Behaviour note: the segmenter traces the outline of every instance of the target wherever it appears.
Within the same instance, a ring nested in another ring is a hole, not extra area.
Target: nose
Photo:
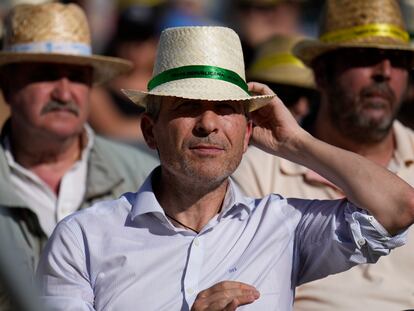
[[[198,116],[197,121],[195,128],[196,135],[204,137],[209,135],[218,131],[218,122],[219,117],[214,111],[210,110],[205,110]]]
[[[386,58],[384,58],[378,63],[374,66],[373,71],[373,79],[377,82],[382,82],[389,81],[391,77],[392,65],[390,60]]]
[[[67,101],[71,100],[70,81],[65,77],[63,77],[55,82],[54,88],[52,92],[52,97],[59,100],[63,101]]]

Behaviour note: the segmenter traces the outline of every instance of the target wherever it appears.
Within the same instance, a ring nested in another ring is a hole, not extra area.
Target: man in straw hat
[[[89,206],[96,200],[113,198],[140,185],[148,172],[157,163],[151,157],[140,153],[134,149],[110,142],[94,135],[93,131],[86,123],[88,112],[88,97],[92,83],[105,81],[130,69],[130,64],[120,59],[90,55],[89,31],[85,15],[78,6],[53,3],[38,5],[19,5],[12,10],[6,20],[4,50],[0,52],[0,84],[11,111],[11,116],[1,132],[0,163],[0,221],[1,233],[9,235],[10,240],[27,255],[22,265],[33,271],[36,267],[41,250],[59,220],[80,208]]]
[[[312,70],[303,64],[304,63],[292,54],[292,48],[304,37],[296,35],[275,35],[260,46],[257,51],[252,65],[247,69],[247,79],[267,84],[273,91],[277,92],[278,96],[290,110],[295,119],[299,122],[310,112],[312,106],[318,102],[318,95],[315,84]]]
[[[312,135],[326,142],[357,153],[387,168],[414,186],[414,133],[394,120],[407,86],[408,70],[412,67],[413,51],[409,46],[408,38],[397,2],[393,0],[347,1],[329,0],[326,4],[321,26],[320,39],[303,41],[295,49],[296,55],[313,68],[322,97],[319,110],[313,120],[307,120],[304,125]],[[414,308],[414,234],[411,230],[408,245],[395,251],[375,265],[362,265],[340,274],[307,284],[297,289],[295,306],[296,310],[399,310]],[[267,155],[257,150],[252,150],[244,159],[237,174],[236,180],[249,195],[255,196],[264,195],[279,189],[283,195],[307,198],[334,199],[346,196],[346,189],[336,186],[312,170],[296,164]],[[371,189],[364,185],[361,189],[367,198],[375,199]]]
[[[179,27],[165,30],[161,35],[153,77],[148,86],[149,92],[126,90],[126,94],[133,102],[147,106],[141,125],[147,144],[159,152],[161,166],[155,169],[136,193],[127,193],[117,200],[101,203],[65,219],[57,227],[41,259],[38,270],[44,301],[55,310],[234,310],[243,304],[245,310],[291,310],[296,285],[347,269],[358,263],[373,262],[393,248],[403,243],[406,228],[414,221],[414,189],[387,170],[357,155],[326,144],[314,138],[302,129],[283,104],[265,84],[256,83],[246,84],[240,40],[233,30],[223,27]],[[284,198],[274,194],[258,199],[244,197],[229,177],[239,164],[251,137],[255,145],[271,153],[306,165],[322,174],[345,190],[350,200],[316,201]],[[376,195],[369,199],[362,190],[366,186]],[[250,112],[255,125],[245,117]]]

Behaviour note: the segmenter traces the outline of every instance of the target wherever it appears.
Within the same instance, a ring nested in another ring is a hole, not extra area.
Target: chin
[[[229,176],[235,171],[227,167],[226,168],[222,167],[217,167],[205,165],[205,166],[198,168],[193,169],[191,173],[192,176],[197,176],[196,179],[203,184],[207,186],[208,185],[216,185],[221,183],[229,177]]]
[[[57,138],[64,139],[80,135],[82,133],[83,129],[83,125],[75,125],[63,124],[59,124],[57,125],[55,124],[47,127],[46,130],[50,135],[51,136],[53,136]]]

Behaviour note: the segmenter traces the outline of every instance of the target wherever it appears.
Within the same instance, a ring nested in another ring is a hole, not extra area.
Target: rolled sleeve
[[[358,263],[369,263],[376,262],[380,256],[388,255],[392,249],[404,245],[406,242],[408,229],[401,232],[395,236],[391,236],[383,226],[376,220],[374,216],[370,215],[367,211],[359,209],[349,202],[345,209],[345,219],[348,223],[354,241],[356,245],[361,252],[354,255],[352,260]],[[359,258],[361,254],[365,257]]]
[[[327,200],[313,200],[289,199],[289,203],[298,208],[302,214],[296,229],[295,242],[295,251],[297,255],[294,261],[294,267],[293,275],[297,285],[319,279],[331,274],[338,273],[349,269],[357,264],[374,263],[382,256],[389,254],[391,250],[406,243],[407,229],[392,237],[379,222],[370,214],[345,199],[331,201]]]

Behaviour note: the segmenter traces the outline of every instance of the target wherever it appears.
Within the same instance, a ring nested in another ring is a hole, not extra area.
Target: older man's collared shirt
[[[234,280],[251,284],[261,292],[260,298],[252,304],[238,308],[238,310],[291,310],[295,286],[334,273],[342,271],[358,263],[373,262],[393,248],[403,243],[404,234],[390,237],[381,225],[371,216],[344,200],[320,201],[285,199],[277,195],[271,195],[261,199],[245,198],[236,186],[230,181],[221,213],[216,216],[198,233],[174,227],[168,219],[153,193],[150,176],[137,193],[127,193],[117,200],[98,203],[93,207],[69,216],[58,225],[47,246],[38,269],[43,299],[52,310],[189,310],[199,292],[221,281]]]
[[[82,151],[80,159],[74,163],[72,167],[65,173],[61,180],[58,195],[56,195],[50,187],[34,173],[22,166],[14,160],[10,145],[9,138],[5,137],[3,143],[5,151],[5,155],[10,169],[10,178],[17,195],[24,201],[37,216],[42,229],[49,237],[57,223],[65,217],[79,209],[82,202],[83,202],[86,189],[87,168],[89,155],[94,139],[94,132],[87,124],[85,127],[85,135],[86,143]]]
[[[414,230],[410,229],[408,233],[408,241],[406,245],[393,251],[390,255],[382,258],[374,265],[360,265],[340,274],[332,275],[324,279],[305,284],[299,287],[296,292],[295,311],[303,311],[314,310],[323,311],[329,311],[333,310],[346,311],[352,310],[357,311],[373,310],[380,311],[414,309]],[[235,180],[244,192],[251,196],[259,197],[277,191],[285,196],[291,197],[329,199],[343,198],[343,193],[322,177],[302,166],[267,154],[255,148],[251,148],[244,157],[240,166],[234,175]],[[411,185],[414,186],[414,132],[395,120],[393,127],[396,148],[387,169],[394,172]]]

